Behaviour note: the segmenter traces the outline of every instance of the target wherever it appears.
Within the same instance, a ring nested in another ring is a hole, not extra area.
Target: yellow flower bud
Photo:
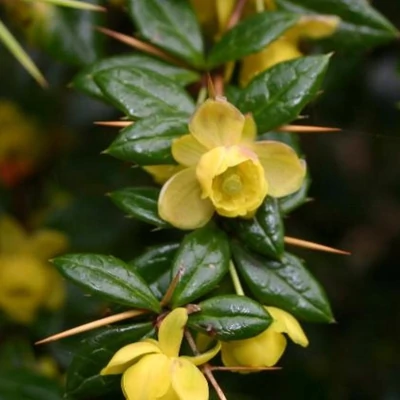
[[[303,331],[300,325],[294,317],[288,313],[275,307],[265,307],[274,320],[270,326],[262,333],[255,337],[245,340],[226,342],[222,343],[221,353],[224,365],[228,367],[242,366],[249,367],[269,367],[273,366],[279,361],[285,350],[287,342],[283,333],[286,333],[295,343],[304,347],[308,347],[308,340]]]

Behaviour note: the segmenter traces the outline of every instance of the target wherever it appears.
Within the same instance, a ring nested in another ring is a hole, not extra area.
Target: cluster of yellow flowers
[[[185,328],[188,318],[188,314],[186,308],[178,308],[169,313],[160,324],[158,335],[158,341],[151,339],[147,339],[125,346],[116,352],[105,368],[101,371],[101,375],[122,374],[122,387],[125,397],[129,400],[139,400],[143,399],[152,400],[209,400],[209,390],[207,382],[203,374],[197,367],[208,362],[221,351],[223,363],[229,367],[269,367],[275,365],[284,352],[286,345],[286,339],[282,333],[287,333],[294,342],[304,347],[308,345],[308,341],[298,322],[289,314],[282,310],[271,307],[266,307],[274,320],[270,327],[258,336],[246,340],[218,343],[214,347],[202,354],[195,356],[179,356]]]
[[[4,312],[11,320],[24,324],[29,324],[34,320],[40,307],[50,310],[55,310],[61,307],[64,301],[65,291],[63,281],[56,271],[48,262],[49,258],[64,251],[67,246],[67,238],[59,232],[46,229],[36,231],[29,235],[12,217],[4,216],[0,219],[0,311]]]

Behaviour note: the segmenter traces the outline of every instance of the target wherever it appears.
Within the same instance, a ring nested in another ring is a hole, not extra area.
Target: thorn
[[[342,130],[340,128],[330,127],[310,126],[296,125],[285,125],[278,128],[278,131],[282,132],[303,133],[319,133],[338,132]]]
[[[207,73],[207,85],[209,98],[215,99],[216,97],[216,93],[213,80],[212,79],[209,73]]]
[[[148,54],[151,54],[170,63],[186,68],[189,68],[183,62],[171,56],[160,49],[150,44],[144,42],[135,38],[107,28],[101,27],[96,27],[96,30],[123,43],[124,43],[134,48],[142,51]]]
[[[135,317],[144,314],[148,312],[147,310],[131,310],[110,316],[94,321],[79,326],[59,333],[46,338],[36,342],[35,345],[39,345],[51,342],[71,336],[85,332],[94,329],[116,322]]]
[[[318,251],[322,251],[336,254],[345,255],[351,255],[351,253],[350,252],[337,249],[319,244],[312,242],[307,241],[300,239],[285,236],[283,241],[287,244],[305,248]]]
[[[177,273],[171,282],[165,294],[160,303],[161,307],[167,306],[172,297],[177,285],[179,282],[184,272],[184,267],[180,266]]]
[[[132,121],[94,121],[93,123],[96,125],[100,126],[113,127],[125,127],[129,126],[135,122]]]

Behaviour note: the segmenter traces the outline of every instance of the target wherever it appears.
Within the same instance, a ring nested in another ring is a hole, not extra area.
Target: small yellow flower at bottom
[[[221,350],[222,360],[225,366],[230,367],[240,366],[253,367],[272,367],[279,361],[285,350],[287,342],[283,333],[287,334],[293,342],[304,347],[308,347],[308,340],[297,320],[290,314],[280,309],[273,307],[266,307],[274,321],[264,332],[257,336],[249,339],[237,341],[223,342]]]
[[[159,196],[158,207],[159,215],[172,225],[181,229],[195,229],[205,225],[212,217],[214,212],[227,217],[250,217],[262,203],[266,196],[281,197],[294,193],[302,186],[306,171],[305,164],[291,147],[278,141],[256,141],[256,124],[250,115],[244,115],[224,98],[207,100],[199,106],[189,122],[189,133],[175,140],[172,145],[172,156],[184,168],[169,179],[164,185]]]
[[[122,389],[127,400],[208,400],[209,396],[208,382],[197,366],[207,362],[219,352],[221,344],[217,344],[214,348],[203,354],[193,357],[179,356],[179,352],[183,338],[185,325],[188,319],[187,309],[177,308],[170,313],[161,323],[158,335],[158,340],[147,339],[125,346],[116,352],[106,367],[101,371],[101,375],[118,374],[123,373],[122,382]]]

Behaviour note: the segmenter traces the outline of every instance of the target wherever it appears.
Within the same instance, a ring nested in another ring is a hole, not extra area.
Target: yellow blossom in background
[[[300,49],[300,44],[302,39],[321,39],[332,35],[336,30],[339,24],[340,20],[337,16],[312,15],[308,16],[303,16],[295,26],[286,31],[284,35],[269,45],[262,51],[248,56],[243,59],[241,63],[240,74],[239,78],[241,86],[246,86],[256,75],[281,62],[288,61],[303,56],[303,54]]]
[[[181,229],[194,229],[205,225],[212,217],[215,211],[219,214],[228,217],[251,217],[263,201],[267,194],[276,197],[282,197],[297,191],[301,187],[306,171],[305,164],[290,146],[276,141],[256,141],[256,127],[253,118],[249,115],[245,116],[235,107],[223,98],[207,99],[196,111],[189,122],[189,133],[174,141],[172,145],[172,153],[175,160],[185,168],[171,177],[164,185],[159,196],[158,208],[161,218]]]
[[[188,317],[187,310],[183,308],[177,308],[170,313],[161,323],[158,334],[158,341],[147,339],[123,347],[114,355],[106,367],[101,371],[101,375],[122,374],[122,389],[127,400],[208,400],[209,396],[208,384],[204,376],[197,366],[206,363],[217,354],[220,349],[219,344],[208,352],[195,357],[179,356],[180,349]]]
[[[23,179],[34,171],[43,149],[43,143],[39,132],[37,126],[24,115],[20,111],[13,103],[6,101],[0,101],[0,180],[4,186],[13,186],[19,183]]]
[[[44,308],[51,310],[56,310],[62,306],[65,295],[65,291],[62,279],[48,262],[50,258],[64,251],[67,246],[67,239],[62,233],[52,230],[45,229],[34,232],[30,235],[11,217],[3,216],[0,220],[0,311],[4,312],[9,318],[19,323],[28,324],[34,320],[39,309]]]
[[[251,367],[270,367],[275,365],[284,353],[287,343],[286,339],[283,333],[287,334],[293,342],[304,347],[308,347],[308,340],[297,320],[290,314],[280,309],[273,307],[265,307],[273,319],[272,323],[264,332],[257,336],[249,339],[237,341],[223,342],[221,350],[222,360],[225,366],[230,367],[240,366]]]

